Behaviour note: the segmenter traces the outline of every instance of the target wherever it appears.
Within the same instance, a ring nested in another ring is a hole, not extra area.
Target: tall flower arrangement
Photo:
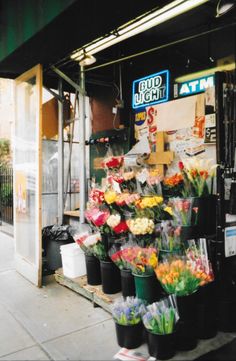
[[[184,197],[195,196],[205,196],[213,193],[213,181],[215,176],[215,172],[217,165],[212,163],[214,162],[210,159],[200,159],[196,157],[190,157],[192,158],[183,159],[179,164],[179,168],[181,173],[183,177],[184,187],[182,193]]]

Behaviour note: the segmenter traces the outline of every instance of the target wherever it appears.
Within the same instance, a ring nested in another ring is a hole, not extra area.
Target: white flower
[[[84,242],[84,244],[86,247],[90,247],[94,245],[99,241],[101,241],[101,237],[100,233],[95,233],[97,234],[93,234],[89,236],[88,236]]]
[[[113,214],[108,217],[110,218],[108,218],[106,223],[107,223],[109,227],[113,228],[117,226],[120,222],[121,220],[121,216],[117,213],[118,214]]]

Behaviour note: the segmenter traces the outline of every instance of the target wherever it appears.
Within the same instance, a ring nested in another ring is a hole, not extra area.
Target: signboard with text
[[[187,96],[205,91],[206,89],[214,86],[214,75],[210,75],[210,76],[203,77],[195,79],[193,79],[189,81],[187,81],[178,85],[178,95],[181,96]]]
[[[168,69],[163,71],[159,72],[133,81],[132,104],[133,109],[142,108],[152,105],[168,101],[169,97],[169,73]]]

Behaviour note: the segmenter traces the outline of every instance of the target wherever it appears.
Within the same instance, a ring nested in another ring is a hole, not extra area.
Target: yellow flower
[[[159,204],[163,202],[163,197],[161,196],[156,196],[154,197],[156,204]]]
[[[156,268],[158,262],[156,254],[153,253],[150,258],[149,260],[149,264],[152,268]]]
[[[115,191],[106,191],[104,194],[104,198],[107,204],[111,204],[115,202],[116,200],[116,198],[117,196]]]
[[[173,216],[173,212],[171,207],[168,206],[164,208],[164,211],[168,213],[172,216]]]

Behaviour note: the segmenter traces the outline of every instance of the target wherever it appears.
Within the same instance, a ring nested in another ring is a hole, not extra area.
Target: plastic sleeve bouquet
[[[156,234],[158,231],[158,246],[159,250],[172,252],[173,251],[180,251],[181,249],[181,242],[180,237],[181,227],[179,226],[175,226],[172,221],[162,221],[160,226],[156,229]]]
[[[145,313],[145,307],[143,303],[140,299],[132,297],[127,297],[125,301],[123,300],[117,300],[112,307],[112,316],[115,322],[121,325],[127,326],[128,325],[133,325],[138,324],[142,319],[142,315],[144,311]]]
[[[198,207],[192,207],[193,203],[193,198],[171,198],[169,202],[170,207],[171,206],[173,214],[173,218],[174,220],[177,225],[190,226],[196,224],[197,220]]]
[[[200,285],[201,279],[197,277],[196,273],[194,271],[185,258],[180,259],[174,259],[160,263],[158,265],[155,270],[156,275],[161,284],[165,291],[169,294],[174,294],[178,296],[190,295],[198,289]]]
[[[206,239],[200,239],[197,241],[193,240],[189,241],[190,244],[188,249],[186,250],[187,262],[191,267],[196,275],[200,280],[200,286],[206,285],[208,283],[213,281],[214,280],[214,276],[211,264],[208,258],[206,243]]]
[[[91,255],[93,254],[95,256],[101,260],[106,260],[107,258],[107,254],[105,250],[105,248],[102,242],[101,235],[100,233],[93,233],[91,234],[87,232],[84,232],[80,234],[76,236],[75,235],[76,242],[86,254]]]
[[[179,319],[179,315],[177,309],[176,301],[174,296],[170,296],[164,299],[159,302],[156,302],[146,307],[146,311],[142,317],[143,323],[146,329],[152,333],[164,335],[173,333],[175,330],[175,325]]]
[[[141,217],[145,217],[146,216],[150,218],[161,219],[162,212],[163,198],[162,196],[144,196],[135,202],[136,208],[136,212],[137,216]]]
[[[123,254],[122,256],[123,258],[126,262],[127,268],[131,269],[134,274],[141,275],[148,275],[153,273],[158,263],[158,254],[157,249],[154,248],[130,247],[128,252]]]
[[[155,244],[155,237],[154,233],[155,225],[153,220],[146,217],[135,217],[137,218],[133,218],[126,220],[126,222],[130,231],[135,238],[139,246],[146,247],[150,246]]]

